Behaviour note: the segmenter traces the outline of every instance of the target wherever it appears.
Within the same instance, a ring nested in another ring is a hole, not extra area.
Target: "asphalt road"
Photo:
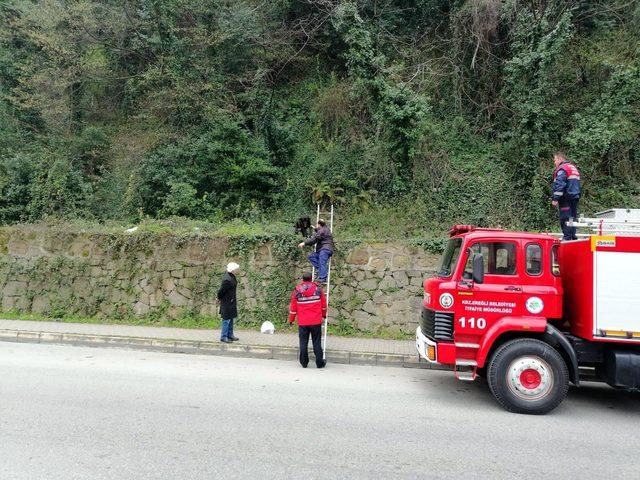
[[[499,408],[483,383],[458,383],[450,373],[409,369],[331,365],[326,370],[302,369],[294,362],[260,360],[62,346],[1,343],[0,348],[0,480],[143,479],[294,478],[298,479],[475,478],[640,478],[640,395],[615,391],[595,384],[571,391],[568,398],[554,413],[541,417],[508,414]]]

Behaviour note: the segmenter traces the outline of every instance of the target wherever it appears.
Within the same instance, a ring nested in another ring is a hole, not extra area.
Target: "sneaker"
[[[232,340],[226,337],[220,339],[220,342],[225,343],[232,343]]]
[[[239,338],[234,336],[228,337],[230,339],[228,340],[235,341],[239,341]]]
[[[317,368],[320,369],[325,367],[327,362],[325,361],[324,360],[321,364],[317,364]]]
[[[302,368],[307,368],[308,365],[306,364],[301,364]]]

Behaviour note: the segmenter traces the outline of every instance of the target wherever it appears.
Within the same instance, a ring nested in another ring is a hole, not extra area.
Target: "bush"
[[[158,148],[144,160],[141,166],[139,190],[144,213],[155,216],[165,209],[196,208],[198,201],[203,209],[200,216],[214,210],[220,211],[231,217],[243,214],[255,207],[265,208],[273,202],[278,171],[269,163],[267,152],[263,144],[239,124],[229,119],[221,119],[204,131],[186,137]]]

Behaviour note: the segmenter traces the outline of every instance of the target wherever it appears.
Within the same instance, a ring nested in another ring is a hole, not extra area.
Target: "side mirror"
[[[481,285],[484,281],[484,261],[482,253],[477,253],[473,255],[472,264],[472,277],[474,282]]]

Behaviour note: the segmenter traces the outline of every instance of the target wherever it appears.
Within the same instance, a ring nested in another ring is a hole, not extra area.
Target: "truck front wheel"
[[[569,378],[567,365],[561,355],[552,347],[544,342],[534,339],[524,338],[509,341],[497,349],[490,360],[487,372],[487,379],[491,392],[499,403],[507,410],[515,413],[538,414],[544,414],[554,409],[563,401],[567,393],[569,385]]]

